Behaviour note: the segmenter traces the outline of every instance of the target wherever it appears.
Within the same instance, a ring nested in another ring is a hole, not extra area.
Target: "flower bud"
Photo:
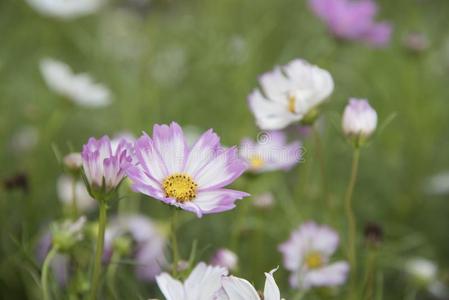
[[[377,114],[375,110],[370,106],[367,100],[363,99],[357,99],[351,98],[349,102],[344,111],[343,116],[342,125],[345,135],[353,139],[357,146],[361,144],[375,131],[377,124]]]
[[[55,224],[52,229],[52,237],[53,235],[52,241],[53,245],[58,248],[62,252],[69,251],[73,246],[83,238],[83,230],[86,222],[86,218],[87,217],[83,216],[74,222],[70,221],[66,221],[61,224]]]
[[[82,158],[80,153],[76,152],[66,155],[63,159],[63,162],[65,167],[71,172],[76,172],[80,170],[82,166]]]
[[[220,248],[222,249],[217,250],[211,261],[211,265],[220,266],[230,270],[236,270],[238,265],[238,257],[235,253],[230,250],[225,248]]]

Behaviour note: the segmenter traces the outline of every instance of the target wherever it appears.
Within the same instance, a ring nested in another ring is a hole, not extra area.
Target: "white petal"
[[[165,273],[162,273],[156,277],[156,281],[161,291],[167,300],[184,300],[186,299],[184,293],[184,291],[182,283],[177,280],[172,278],[169,274]]]
[[[257,293],[255,289],[247,280],[233,276],[225,277],[222,280],[223,287],[231,300],[261,300]]]
[[[280,292],[278,287],[273,277],[273,273],[278,269],[274,269],[268,273],[265,273],[266,278],[264,290],[264,300],[280,300]]]
[[[219,267],[208,266],[203,263],[199,263],[191,273],[185,282],[185,288],[187,295],[187,300],[211,300],[213,296],[221,287],[221,278],[227,274],[227,270],[223,268]]]

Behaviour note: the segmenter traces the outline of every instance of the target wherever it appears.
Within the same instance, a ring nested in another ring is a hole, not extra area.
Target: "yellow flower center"
[[[250,164],[252,169],[260,169],[265,164],[264,160],[259,156],[261,155],[253,155],[250,159]]]
[[[288,99],[288,108],[289,112],[294,113],[296,113],[296,100],[294,96],[292,95],[290,95]]]
[[[308,269],[314,269],[318,268],[322,266],[324,262],[322,256],[317,252],[311,252],[311,253],[307,255],[305,259],[305,263]]]
[[[189,175],[180,173],[179,173],[168,176],[163,182],[163,188],[167,197],[173,198],[182,203],[185,202],[190,201],[196,197],[197,188],[198,186]]]

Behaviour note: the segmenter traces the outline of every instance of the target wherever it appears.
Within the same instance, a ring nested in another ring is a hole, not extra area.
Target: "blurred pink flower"
[[[342,284],[346,281],[349,268],[349,264],[344,261],[330,263],[330,259],[336,250],[339,244],[339,236],[335,231],[327,226],[321,226],[313,222],[307,222],[302,225],[296,230],[292,232],[290,239],[279,246],[279,250],[283,255],[285,268],[291,271],[290,282],[291,286],[306,289],[314,287],[337,286]]]
[[[229,270],[236,270],[238,266],[238,256],[234,252],[230,250],[225,248],[221,248],[216,251],[210,263],[215,266],[220,266],[225,268]]]
[[[369,102],[365,99],[359,99],[351,98],[345,108],[342,119],[342,127],[345,134],[349,137],[361,138],[363,139],[369,137],[375,130],[377,126],[377,112],[370,106]]]
[[[199,218],[204,214],[218,213],[235,208],[235,201],[247,197],[248,193],[223,188],[238,178],[246,169],[246,164],[238,155],[237,148],[223,148],[220,143],[219,137],[211,130],[204,133],[191,148],[188,145],[182,129],[177,123],[173,122],[169,125],[154,125],[152,138],[145,133],[136,141],[135,148],[138,164],[130,167],[127,171],[133,190],[148,195],[165,203],[195,213]]]
[[[387,46],[390,40],[392,29],[391,25],[386,22],[376,22],[374,19],[378,10],[377,4],[372,0],[309,0],[309,4],[314,13],[325,23],[332,34],[338,38],[342,39],[351,40],[362,41],[376,47],[383,47]]]
[[[166,242],[164,235],[158,229],[150,218],[140,215],[126,215],[117,217],[111,221],[107,228],[105,236],[105,249],[103,257],[103,261],[110,261],[114,252],[119,250],[115,248],[115,243],[119,238],[129,236],[131,240],[129,252],[136,261],[135,271],[138,278],[144,281],[150,281],[155,279],[155,276],[161,272],[161,268],[166,264],[164,253]]]

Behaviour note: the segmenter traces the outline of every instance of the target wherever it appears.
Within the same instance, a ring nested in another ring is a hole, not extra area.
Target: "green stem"
[[[177,216],[178,212],[176,208],[175,208],[172,215],[171,222],[171,237],[172,257],[172,276],[176,278],[178,274],[178,269],[179,255],[177,239],[176,233],[177,227]]]
[[[374,298],[374,283],[376,271],[376,264],[377,252],[376,250],[373,250],[369,251],[368,256],[366,260],[366,272],[363,287],[365,287],[365,295],[364,299],[367,300],[373,300]]]
[[[76,193],[77,181],[75,176],[72,176],[72,217],[75,221],[77,219],[78,215],[78,210],[77,197]]]
[[[354,150],[352,163],[351,174],[350,180],[346,191],[345,198],[345,211],[347,220],[348,230],[348,259],[351,267],[350,286],[350,293],[354,294],[356,275],[357,277],[356,247],[355,243],[356,237],[356,222],[352,205],[352,197],[357,177],[359,160],[360,156],[360,150],[357,146]]]
[[[58,252],[58,248],[57,247],[53,247],[49,252],[46,257],[43,263],[41,277],[41,282],[43,297],[44,300],[49,300],[51,299],[50,294],[48,288],[48,275],[50,264],[52,260]]]
[[[99,200],[99,216],[98,233],[96,247],[96,252],[95,261],[92,278],[92,287],[90,293],[89,299],[94,300],[97,298],[98,288],[100,279],[102,259],[104,246],[104,241],[105,231],[107,219],[107,205],[105,200]]]
[[[118,251],[114,251],[110,261],[107,273],[107,280],[109,289],[114,299],[118,299],[118,297],[115,282],[115,278],[120,258],[120,254]]]

